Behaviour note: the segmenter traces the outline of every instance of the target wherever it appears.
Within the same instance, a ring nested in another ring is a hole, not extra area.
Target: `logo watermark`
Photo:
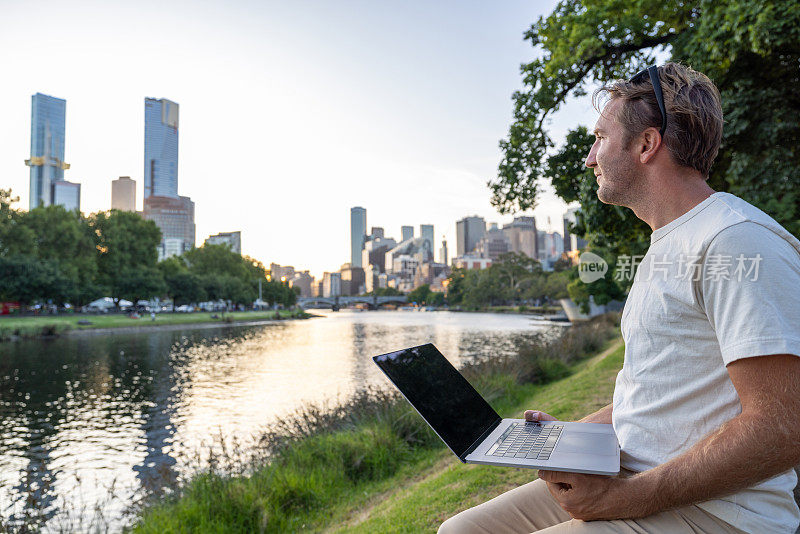
[[[579,279],[584,283],[588,284],[604,278],[608,271],[609,267],[607,262],[600,256],[591,252],[583,252],[579,258],[578,271]]]

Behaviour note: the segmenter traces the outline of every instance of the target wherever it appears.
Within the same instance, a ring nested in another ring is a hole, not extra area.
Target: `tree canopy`
[[[181,257],[171,257],[159,262],[157,248],[161,240],[161,232],[154,222],[146,220],[136,213],[115,210],[95,213],[85,218],[79,211],[67,211],[61,206],[38,207],[25,212],[12,206],[18,199],[8,190],[0,190],[0,300],[17,301],[27,305],[38,302],[82,304],[103,296],[134,301],[165,295],[176,303],[200,302],[207,300],[224,300],[239,304],[250,304],[258,298],[258,287],[261,280],[263,299],[270,304],[294,305],[298,294],[280,281],[268,281],[268,271],[260,261],[232,252],[228,246],[211,245],[193,249]]]
[[[725,121],[722,144],[709,178],[711,188],[736,194],[767,212],[794,234],[800,236],[800,151],[795,150],[800,140],[800,94],[795,90],[800,80],[800,6],[793,0],[700,0],[695,2],[643,0],[563,0],[549,16],[539,18],[524,36],[542,55],[521,66],[523,89],[513,94],[514,118],[507,137],[500,142],[502,157],[496,178],[489,182],[493,205],[503,213],[535,207],[544,181],[550,181],[559,197],[568,202],[580,201],[581,211],[575,232],[586,237],[591,247],[612,254],[641,254],[648,246],[650,229],[628,209],[601,204],[596,196],[597,187],[592,172],[582,165],[593,141],[585,125],[578,125],[562,140],[553,140],[547,132],[548,121],[571,97],[582,96],[594,87],[617,78],[627,78],[654,62],[658,53],[708,75],[719,87]]]

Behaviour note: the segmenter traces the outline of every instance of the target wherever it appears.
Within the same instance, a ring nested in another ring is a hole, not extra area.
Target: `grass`
[[[24,317],[0,317],[0,341],[6,341],[17,337],[26,338],[61,334],[70,330],[83,330],[117,328],[129,328],[187,324],[220,323],[224,324],[245,321],[297,318],[305,318],[309,316],[306,312],[291,310],[280,310],[276,311],[257,311],[221,313],[198,312],[194,313],[158,313],[154,322],[146,313],[136,320],[123,314],[94,315],[75,314],[71,315]],[[80,325],[78,321],[89,321],[89,325]],[[216,319],[211,315],[218,315]]]
[[[246,461],[216,462],[181,487],[172,488],[171,496],[152,501],[143,508],[135,532],[281,532],[338,530],[361,532],[412,532],[433,531],[447,516],[533,478],[534,471],[462,465],[400,396],[378,390],[370,390],[355,396],[348,404],[329,410],[311,406],[269,430]],[[520,349],[515,357],[479,361],[465,367],[463,372],[501,415],[520,417],[523,409],[535,407],[566,419],[577,418],[610,402],[614,375],[621,364],[621,349],[601,361],[580,361],[608,346],[619,334],[614,321],[602,317],[587,325],[571,328],[559,338],[542,338]]]

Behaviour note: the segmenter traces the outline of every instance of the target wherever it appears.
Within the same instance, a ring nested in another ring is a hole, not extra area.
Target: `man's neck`
[[[679,174],[668,177],[661,176],[654,180],[652,186],[648,188],[649,195],[645,197],[639,205],[632,208],[636,216],[646,222],[654,231],[662,227],[686,213],[706,199],[715,192],[697,172],[696,176],[689,177]]]

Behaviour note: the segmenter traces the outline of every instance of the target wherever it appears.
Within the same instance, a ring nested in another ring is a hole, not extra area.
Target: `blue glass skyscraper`
[[[144,198],[160,196],[178,199],[178,143],[179,105],[166,99],[145,98]]]
[[[359,207],[353,207],[351,210],[351,267],[362,267],[362,252],[366,237],[366,230],[367,226],[366,217],[366,209]]]
[[[48,206],[53,203],[53,183],[64,179],[64,170],[69,168],[68,164],[64,163],[65,151],[65,124],[66,104],[65,100],[38,93],[32,96],[31,137],[31,146],[30,159],[25,162],[30,168],[30,209],[41,205]]]

